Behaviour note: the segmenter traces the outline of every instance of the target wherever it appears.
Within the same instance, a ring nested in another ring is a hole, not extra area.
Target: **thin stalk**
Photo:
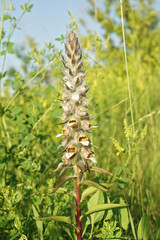
[[[25,9],[23,11],[19,18],[14,26],[14,27],[10,33],[7,40],[7,46],[9,42],[17,26],[21,20],[27,9],[30,2],[30,0],[29,0],[27,4]],[[5,54],[4,57],[2,67],[2,71],[1,69],[2,75],[5,67],[5,65],[7,54]]]
[[[132,123],[133,133],[134,131],[134,121],[133,112],[132,103],[131,92],[130,81],[128,69],[128,65],[126,52],[126,48],[125,33],[124,28],[123,13],[123,0],[120,0],[121,13],[122,29],[123,41],[124,49],[124,53],[125,63],[126,71],[127,79],[128,89],[129,101],[130,105],[131,117]]]
[[[79,207],[80,201],[80,172],[78,167],[76,167],[77,178],[76,181],[76,199],[77,215],[77,225],[78,229],[77,234],[77,240],[81,240],[82,238],[82,227],[81,212],[81,208]]]
[[[0,33],[0,52],[1,50],[1,43],[2,39],[3,25],[4,16],[5,8],[5,0],[2,0],[2,14],[1,18]],[[0,80],[0,103],[1,101],[1,97],[2,99],[1,92],[2,87],[1,84],[1,77]]]

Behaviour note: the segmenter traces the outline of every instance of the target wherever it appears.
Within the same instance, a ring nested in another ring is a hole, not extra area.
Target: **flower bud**
[[[70,139],[67,137],[65,137],[62,141],[62,146],[66,147],[69,142]]]
[[[62,115],[61,119],[63,119],[61,120],[65,122],[68,118],[68,113],[64,112]]]
[[[62,158],[62,162],[66,165],[70,163],[70,159],[66,157],[66,153],[65,153]]]
[[[87,109],[82,106],[81,106],[77,108],[77,113],[80,117],[84,118],[82,117],[88,117],[89,115],[87,111]]]
[[[71,112],[73,108],[73,104],[70,102],[65,103],[67,104],[62,105],[63,108],[65,112],[70,113]]]
[[[89,100],[85,97],[83,97],[82,100],[82,102],[81,102],[84,107],[88,107],[89,105]]]
[[[79,102],[80,98],[79,93],[75,92],[71,94],[73,95],[71,96],[73,101],[75,102]]]
[[[63,129],[62,132],[64,136],[69,136],[71,132],[71,128],[70,127],[66,125]]]
[[[83,84],[78,87],[77,87],[76,91],[80,94],[83,94],[81,95],[85,94],[86,90],[85,83],[83,83]]]
[[[71,94],[67,92],[63,92],[62,95],[62,100],[65,101],[70,99],[71,95]]]
[[[82,148],[81,153],[82,157],[85,159],[89,159],[92,155],[92,153],[90,149]]]
[[[91,126],[91,123],[89,121],[85,120],[83,121],[82,122],[82,127],[86,130],[90,130]]]

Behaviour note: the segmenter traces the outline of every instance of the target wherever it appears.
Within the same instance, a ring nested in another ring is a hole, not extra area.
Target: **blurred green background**
[[[51,239],[55,240],[70,239],[65,228],[57,223],[35,221],[32,216],[61,215],[70,215],[73,199],[67,195],[54,194],[48,195],[44,193],[36,194],[40,190],[55,186],[57,177],[53,172],[61,160],[61,155],[57,149],[61,141],[55,137],[61,130],[62,126],[56,125],[61,121],[56,117],[62,115],[62,109],[58,100],[61,96],[62,87],[59,78],[63,69],[60,56],[63,51],[66,34],[71,29],[80,28],[77,32],[83,52],[84,68],[87,72],[86,81],[90,88],[87,96],[92,99],[89,111],[93,118],[93,125],[99,126],[91,137],[97,148],[95,152],[98,165],[113,173],[113,179],[109,179],[99,175],[95,176],[97,180],[113,184],[107,195],[111,202],[117,202],[121,197],[129,205],[134,227],[130,223],[127,227],[123,226],[121,217],[118,210],[108,222],[111,229],[115,220],[122,233],[123,239],[139,239],[160,239],[160,193],[159,189],[160,167],[159,161],[160,155],[160,130],[158,122],[160,121],[160,40],[160,23],[159,2],[148,0],[127,0],[123,2],[124,25],[127,62],[125,58],[124,43],[124,37],[122,33],[122,20],[120,4],[118,0],[89,1],[53,1],[25,2],[21,3],[5,1],[5,12],[3,6],[4,0],[1,3],[1,30],[0,34],[1,46],[0,67],[1,88],[0,111],[1,115],[0,128],[0,239]],[[42,19],[44,32],[37,30],[38,15],[36,15],[36,8]],[[96,239],[97,232],[104,228],[103,224],[97,223],[92,239]],[[66,183],[69,189],[74,188],[74,182]],[[142,225],[145,230],[141,235],[140,231]],[[54,28],[53,35],[49,29]],[[128,72],[128,78],[126,72],[126,63]],[[23,36],[26,28],[27,35]],[[69,9],[72,14],[67,14]]]

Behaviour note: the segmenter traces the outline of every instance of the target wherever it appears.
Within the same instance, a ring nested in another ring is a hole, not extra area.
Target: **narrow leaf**
[[[97,190],[97,188],[93,187],[89,187],[83,191],[81,198],[81,202],[88,196],[91,194],[96,192]]]
[[[122,228],[125,230],[129,229],[128,228],[129,221],[127,208],[122,208],[121,210],[120,208],[121,222]],[[120,199],[120,203],[123,204],[125,203],[123,199],[121,197]]]
[[[95,182],[90,180],[87,180],[81,183],[87,185],[92,186],[105,192],[108,192],[108,189],[105,188],[99,184]]]
[[[93,166],[92,166],[90,170],[95,171],[109,175],[113,176],[112,175],[112,174],[104,169],[99,167]]]
[[[71,224],[71,219],[69,217],[61,216],[51,216],[49,217],[34,217],[35,220],[43,221],[46,220],[52,220],[60,222],[65,222],[63,223]]]
[[[110,220],[111,219],[113,215],[113,211],[112,210],[108,210],[107,213],[105,220]],[[110,200],[108,196],[107,199],[109,204],[110,204]]]
[[[76,176],[67,176],[60,178],[56,186],[54,187],[56,188],[48,188],[37,192],[36,194],[43,192],[47,192],[49,194],[55,193],[59,188],[59,187],[69,180],[72,179],[76,179]]]
[[[55,188],[49,190],[52,192],[48,192],[51,194],[57,191],[60,186],[66,182],[71,179],[76,179],[76,176],[63,176],[65,177],[61,177],[58,182]]]
[[[128,210],[129,218],[131,225],[132,232],[135,240],[137,240],[136,232],[135,229],[132,217],[129,209]]]
[[[41,240],[43,240],[43,223],[41,221],[37,220],[36,219],[38,216],[39,218],[39,215],[34,205],[32,203],[32,207],[33,211],[36,222],[36,224],[38,231],[40,239]]]
[[[91,214],[97,212],[101,211],[106,210],[117,208],[122,208],[130,206],[126,204],[100,204],[98,205],[97,205],[93,207],[83,215],[82,216],[81,218],[83,218],[83,217]]]

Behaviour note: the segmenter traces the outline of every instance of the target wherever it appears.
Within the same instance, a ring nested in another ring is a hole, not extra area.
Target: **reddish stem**
[[[78,207],[80,203],[80,181],[79,170],[77,167],[77,172],[76,187],[76,199],[77,215],[77,225],[78,229],[77,234],[77,240],[81,240],[82,238],[82,220],[80,219],[81,217],[81,211],[80,207]]]

